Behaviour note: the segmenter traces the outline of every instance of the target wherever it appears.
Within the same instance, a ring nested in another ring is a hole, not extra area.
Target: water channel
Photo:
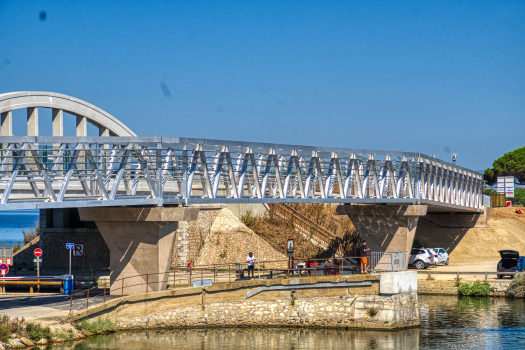
[[[315,329],[229,328],[218,329],[160,330],[134,332],[122,332],[106,336],[93,337],[85,341],[53,347],[54,350],[79,349],[122,349],[131,350],[154,349],[184,349],[235,350],[242,349],[253,350],[302,349],[306,350],[337,349],[441,349],[525,349],[525,301],[499,298],[460,298],[452,296],[433,296],[419,295],[421,328],[394,332],[350,330]]]

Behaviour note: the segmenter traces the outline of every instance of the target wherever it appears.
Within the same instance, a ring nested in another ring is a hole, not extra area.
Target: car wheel
[[[449,260],[448,257],[445,263],[445,265],[449,265]]]
[[[419,260],[415,262],[414,265],[416,269],[422,269],[426,266],[424,266],[424,262],[420,260]]]

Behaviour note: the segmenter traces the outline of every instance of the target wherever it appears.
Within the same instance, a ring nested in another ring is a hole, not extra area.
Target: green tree
[[[490,183],[494,183],[497,176],[513,176],[517,177],[520,182],[525,181],[525,147],[521,147],[513,151],[506,153],[501,157],[497,159],[493,162],[493,169],[485,169],[484,176],[485,180]]]

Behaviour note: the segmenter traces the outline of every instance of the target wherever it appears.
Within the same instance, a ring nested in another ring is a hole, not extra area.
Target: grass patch
[[[510,282],[509,287],[508,287],[506,292],[505,292],[507,296],[514,298],[525,298],[525,273],[519,273],[514,276],[516,277]]]
[[[103,319],[99,318],[95,320],[89,320],[85,319],[81,321],[76,324],[76,328],[81,331],[87,330],[92,333],[98,333],[99,331],[106,332],[113,332],[117,330],[116,324],[108,319]]]
[[[43,338],[50,340],[52,337],[53,336],[51,332],[50,327],[45,327],[39,324],[28,322],[26,326],[26,330],[27,336],[30,340],[35,341],[37,341]]]
[[[457,277],[454,278],[454,285],[455,287],[459,287],[461,283],[461,278],[457,276]]]
[[[482,281],[478,280],[473,283],[466,282],[462,283],[459,283],[459,287],[458,288],[461,295],[466,296],[487,296],[491,290],[491,286],[490,285],[487,281]]]
[[[3,314],[0,318],[0,341],[6,342],[10,338],[13,333],[21,336],[25,336],[25,329],[24,327],[25,323],[25,319],[22,317],[11,318],[7,315]]]

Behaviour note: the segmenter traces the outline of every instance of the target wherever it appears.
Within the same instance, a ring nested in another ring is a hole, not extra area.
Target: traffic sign
[[[74,243],[66,243],[66,249],[74,249]]]
[[[293,239],[289,238],[287,242],[287,256],[289,257],[293,257],[294,249],[294,244]]]
[[[34,255],[38,257],[42,256],[42,250],[39,248],[38,248],[34,250]]]
[[[9,266],[6,264],[1,264],[0,267],[0,271],[2,275],[6,275],[9,271]]]
[[[74,248],[72,252],[72,256],[75,257],[83,257],[85,256],[84,251],[84,243],[74,243]]]

